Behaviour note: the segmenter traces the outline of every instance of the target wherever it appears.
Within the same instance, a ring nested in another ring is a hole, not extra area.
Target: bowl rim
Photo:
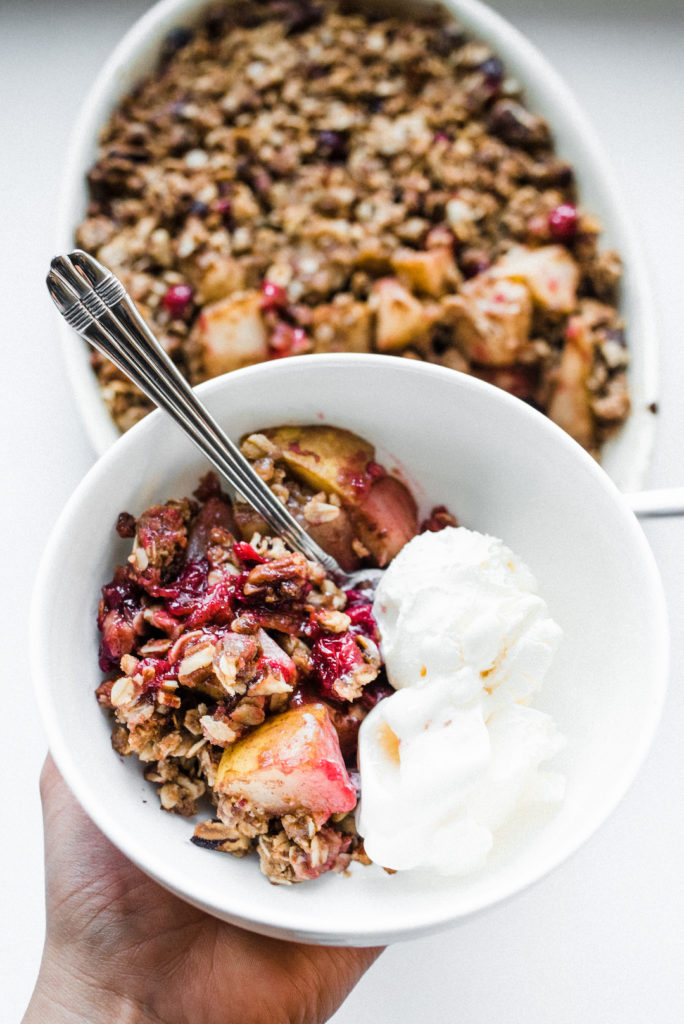
[[[441,378],[457,391],[460,387],[510,407],[515,416],[535,422],[537,431],[545,432],[579,461],[621,517],[631,537],[633,552],[643,569],[645,585],[642,598],[652,611],[654,627],[651,643],[654,655],[650,698],[639,738],[630,751],[608,797],[589,816],[564,849],[546,857],[541,870],[533,865],[511,882],[496,889],[483,900],[472,900],[455,917],[446,900],[444,913],[403,919],[388,930],[382,924],[361,930],[337,926],[332,933],[325,923],[313,922],[306,934],[288,922],[288,907],[268,904],[268,914],[260,908],[251,915],[233,912],[223,899],[212,906],[203,900],[189,878],[159,857],[150,857],[149,851],[130,834],[89,785],[85,768],[77,763],[60,722],[57,700],[51,685],[49,644],[43,628],[54,591],[51,586],[60,552],[67,546],[72,519],[84,500],[106,480],[114,463],[125,464],[125,455],[133,446],[146,445],[161,426],[164,414],[158,409],[117,440],[84,477],[60,514],[45,548],[35,580],[30,613],[30,651],[33,686],[51,752],[65,780],[89,816],[114,845],[151,877],[186,901],[225,920],[261,934],[315,943],[371,946],[431,934],[465,920],[515,896],[537,882],[575,853],[610,817],[630,787],[651,746],[662,714],[668,683],[669,661],[669,630],[667,609],[658,567],[648,542],[624,496],[596,462],[560,428],[540,413],[502,391],[471,376],[434,365],[389,357],[394,371],[418,378]],[[301,356],[248,367],[200,384],[199,393],[205,400],[225,388],[249,388],[261,378],[279,377],[312,363],[323,374],[369,369],[369,363],[385,374],[388,357],[379,355],[335,354]]]
[[[553,116],[547,114],[555,134],[561,127],[573,137],[582,152],[581,166],[575,161],[580,173],[596,184],[603,206],[614,223],[619,225],[621,254],[630,273],[630,287],[639,321],[640,384],[639,409],[633,409],[627,422],[636,422],[630,441],[629,467],[620,482],[625,491],[636,491],[644,485],[655,437],[658,387],[658,364],[657,321],[647,269],[619,182],[593,126],[565,82],[534,44],[507,20],[479,0],[442,0],[444,7],[464,24],[474,35],[491,45],[511,67],[525,88],[542,90],[546,106],[553,106]],[[159,0],[127,30],[102,67],[84,101],[71,134],[62,177],[57,226],[57,251],[70,251],[73,247],[73,233],[82,213],[83,172],[92,160],[94,144],[102,123],[130,82],[141,76],[137,72],[130,77],[132,67],[157,44],[165,31],[184,20],[190,23],[209,0]],[[102,454],[120,435],[102,399],[83,341],[59,318],[58,327],[61,350],[68,380],[86,433],[97,454]],[[384,7],[407,8],[407,0],[388,5],[388,0],[378,0]]]

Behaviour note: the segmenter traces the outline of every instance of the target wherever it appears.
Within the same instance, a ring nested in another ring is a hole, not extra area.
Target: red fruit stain
[[[300,444],[297,441],[289,443],[288,450],[296,454],[311,458],[317,462],[320,462],[320,456],[313,451],[302,448]]]

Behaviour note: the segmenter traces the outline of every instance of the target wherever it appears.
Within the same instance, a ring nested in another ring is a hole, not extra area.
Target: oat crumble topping
[[[156,335],[192,383],[251,363],[306,352],[382,352],[436,363],[481,377],[538,406],[592,452],[626,419],[630,406],[624,326],[616,307],[621,268],[619,254],[599,247],[600,224],[576,193],[572,167],[556,155],[549,125],[526,106],[521,90],[489,47],[471,38],[441,9],[414,11],[410,19],[373,17],[331,0],[250,0],[211,10],[195,29],[174,29],[165,41],[157,73],[142,81],[122,102],[102,131],[97,161],[89,173],[90,203],[76,240],[122,278]],[[95,354],[94,365],[106,404],[121,431],[146,414],[150,403],[109,363]],[[321,499],[309,512],[318,521],[335,519],[334,506]],[[259,471],[268,479],[270,453],[263,451]]]

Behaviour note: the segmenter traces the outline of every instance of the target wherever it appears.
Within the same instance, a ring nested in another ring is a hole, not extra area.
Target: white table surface
[[[2,1020],[19,1021],[31,991],[40,956],[44,924],[41,820],[36,781],[46,748],[29,680],[27,624],[30,593],[41,550],[55,517],[94,458],[65,383],[55,340],[55,315],[42,283],[53,248],[56,194],[69,131],[82,94],[112,46],[148,3],[144,0],[53,0],[0,0],[0,151],[2,326],[2,443],[4,491],[1,509],[4,543],[1,626],[6,702],[3,839],[0,845],[0,964]],[[438,936],[390,948],[334,1017],[335,1024],[421,1021],[522,1024],[680,1024],[684,1017],[684,694],[683,689],[684,521],[649,521],[644,527],[662,572],[671,615],[673,664],[665,714],[649,757],[627,797],[602,830],[564,866],[513,901]],[[680,398],[684,369],[684,114],[684,3],[680,0],[495,0],[494,6],[526,32],[555,63],[593,119],[621,175],[651,270],[662,326],[660,433],[648,483],[653,487],[684,483],[684,403]]]

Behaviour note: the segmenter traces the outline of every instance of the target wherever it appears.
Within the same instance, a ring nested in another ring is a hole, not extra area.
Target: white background
[[[37,564],[52,523],[93,458],[65,382],[55,341],[55,317],[43,283],[53,248],[56,195],[68,135],[81,99],[106,54],[147,4],[146,0],[0,0],[0,263],[2,364],[1,439],[4,487],[0,509],[4,554],[0,584],[4,705],[3,833],[0,848],[0,962],[2,1019],[19,1021],[29,997],[40,957],[44,921],[42,847],[37,781],[45,745],[33,698],[28,669],[28,606]],[[565,866],[514,900],[446,933],[390,948],[333,1019],[338,1024],[417,1021],[522,1024],[679,1024],[684,1018],[684,706],[681,665],[684,652],[684,520],[649,521],[644,527],[662,572],[671,614],[673,665],[665,715],[648,760],[622,805],[596,837]],[[623,180],[632,217],[640,231],[654,283],[662,330],[660,431],[648,484],[655,486],[684,484],[684,334],[684,0],[497,0],[493,5],[531,37],[560,70],[594,121]]]

